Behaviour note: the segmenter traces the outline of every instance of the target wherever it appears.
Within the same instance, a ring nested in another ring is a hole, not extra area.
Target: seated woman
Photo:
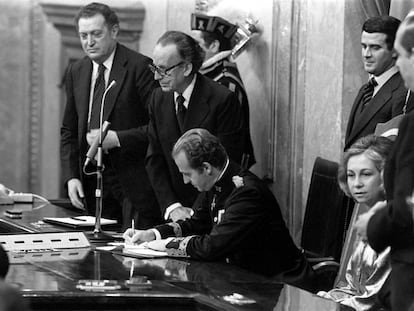
[[[375,297],[387,278],[391,270],[389,256],[389,248],[378,254],[368,245],[367,241],[362,239],[352,231],[352,219],[341,259],[341,266],[346,263],[345,277],[343,282],[337,282],[336,287],[328,292],[319,292],[318,294],[359,310],[378,310]],[[353,220],[359,214],[384,204],[385,195],[383,184],[382,173],[386,159],[391,149],[392,141],[387,138],[370,135],[358,140],[345,152],[338,173],[338,180],[342,190],[356,201]]]

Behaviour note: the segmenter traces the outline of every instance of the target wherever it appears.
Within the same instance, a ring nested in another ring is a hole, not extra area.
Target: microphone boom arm
[[[97,185],[95,193],[96,202],[95,221],[95,227],[92,235],[89,239],[96,240],[103,240],[108,238],[101,230],[101,220],[103,205],[102,207],[103,193],[103,176],[102,153],[102,143],[105,136],[103,134],[104,126],[103,122],[103,118],[104,104],[106,96],[109,90],[116,85],[116,82],[113,80],[105,90],[102,97],[101,105],[100,109],[99,136],[99,140],[97,152],[98,157],[97,166]]]
[[[100,110],[100,119],[99,123],[100,127],[99,136],[99,144],[102,145],[103,140],[105,137],[104,138],[102,134],[103,130],[102,128],[103,124],[103,118],[104,104],[106,96],[108,92],[112,87],[116,86],[116,82],[117,81],[113,80],[112,81],[105,90],[103,94]]]

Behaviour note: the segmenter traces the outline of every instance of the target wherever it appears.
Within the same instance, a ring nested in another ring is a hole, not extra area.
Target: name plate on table
[[[95,224],[95,217],[93,216],[78,216],[74,217],[44,217],[43,220],[45,222],[57,225],[60,225],[73,228],[78,228],[93,227]],[[107,219],[105,218],[101,218],[101,225],[113,225],[118,224],[116,220]]]
[[[76,249],[65,249],[50,251],[38,252],[40,251],[20,252],[9,252],[8,256],[10,264],[24,264],[28,262],[47,262],[78,261],[83,261],[90,251],[90,248],[80,248]]]
[[[15,252],[34,252],[51,251],[61,249],[81,248],[90,247],[90,243],[83,232],[57,232],[55,233],[34,233],[22,234],[4,235],[0,235],[0,243],[6,251]]]

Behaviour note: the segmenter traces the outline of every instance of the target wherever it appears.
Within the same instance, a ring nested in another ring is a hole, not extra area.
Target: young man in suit
[[[152,73],[148,67],[152,62],[150,58],[131,50],[117,42],[119,23],[117,15],[106,4],[92,3],[82,8],[75,19],[82,47],[87,56],[69,66],[66,77],[66,87],[67,101],[61,131],[61,144],[62,174],[68,189],[68,195],[73,205],[79,208],[86,208],[90,214],[95,214],[95,199],[96,177],[84,174],[83,166],[88,149],[97,138],[99,131],[101,102],[103,106],[103,121],[107,120],[112,124],[103,142],[103,216],[117,219],[127,226],[134,217],[138,228],[149,228],[162,220],[145,168],[145,158],[148,142],[147,135],[148,113],[147,108],[151,93],[157,86],[152,77]],[[108,91],[104,104],[102,100],[104,91],[113,81],[117,83]]]
[[[348,149],[356,140],[369,134],[373,134],[378,123],[384,123],[390,120],[394,117],[403,113],[403,108],[406,102],[408,92],[405,86],[397,67],[395,66],[396,54],[393,48],[395,37],[400,21],[394,17],[388,16],[371,17],[363,24],[361,38],[362,57],[365,71],[370,75],[369,82],[361,87],[352,107],[347,126],[345,141],[345,149]],[[405,108],[407,112],[414,107],[412,95]]]
[[[181,136],[174,146],[172,156],[179,171],[182,175],[185,183],[190,184],[197,189],[200,193],[194,205],[194,215],[189,219],[163,224],[147,230],[135,230],[129,229],[124,233],[125,243],[135,243],[145,241],[154,241],[147,244],[151,248],[167,252],[171,256],[188,257],[200,260],[215,261],[224,261],[266,276],[281,276],[284,281],[293,282],[298,286],[312,289],[311,277],[313,273],[301,251],[295,245],[284,222],[277,200],[263,181],[253,174],[231,161],[219,139],[204,129],[195,128],[188,131]]]
[[[412,111],[403,118],[399,127],[399,132],[384,170],[384,184],[387,200],[375,206],[369,211],[359,217],[355,226],[362,237],[367,238],[371,247],[379,253],[387,247],[391,245],[391,265],[392,269],[388,288],[383,289],[383,297],[391,296],[391,309],[400,311],[413,310],[414,304],[414,192],[414,112]],[[410,12],[402,23],[396,35],[395,48],[398,53],[397,65],[406,85],[412,92],[414,89],[414,12]]]
[[[240,163],[243,151],[243,125],[241,108],[235,94],[222,85],[205,77],[198,72],[204,58],[204,53],[200,46],[192,37],[177,31],[169,31],[160,37],[154,49],[153,57],[154,61],[152,68],[155,80],[159,82],[161,88],[154,91],[150,104],[149,145],[146,163],[148,173],[165,219],[170,218],[174,221],[190,217],[193,212],[191,208],[197,194],[195,189],[185,184],[175,164],[170,155],[175,142],[188,129],[199,127],[207,129],[216,135],[227,149],[231,159]]]
[[[209,78],[225,86],[235,93],[241,105],[244,127],[244,139],[243,166],[248,168],[256,163],[253,147],[250,135],[250,127],[249,104],[245,88],[236,64],[231,58],[232,54],[232,49],[237,42],[236,39],[238,26],[237,26],[218,16],[211,16],[198,13],[191,14],[191,23],[192,35],[199,43],[205,53],[204,61],[200,69],[200,73]]]

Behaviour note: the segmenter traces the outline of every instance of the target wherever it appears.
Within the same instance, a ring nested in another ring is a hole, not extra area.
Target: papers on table
[[[131,245],[125,244],[125,245],[122,251],[125,254],[136,256],[153,258],[154,257],[164,257],[168,255],[167,252],[164,252],[155,250],[148,248],[148,244],[149,243],[145,242],[138,245]]]
[[[97,250],[108,251],[121,255],[139,258],[148,258],[163,257],[168,256],[167,252],[158,251],[148,248],[148,243],[146,242],[142,243],[138,245],[132,245],[124,243],[115,242],[111,242],[106,246],[101,246],[96,248]]]
[[[93,216],[77,216],[75,217],[44,217],[43,220],[45,222],[60,225],[74,228],[85,227],[93,227],[95,224],[95,217]],[[101,218],[101,225],[113,225],[117,223],[117,222],[118,221],[109,219],[103,218]]]

